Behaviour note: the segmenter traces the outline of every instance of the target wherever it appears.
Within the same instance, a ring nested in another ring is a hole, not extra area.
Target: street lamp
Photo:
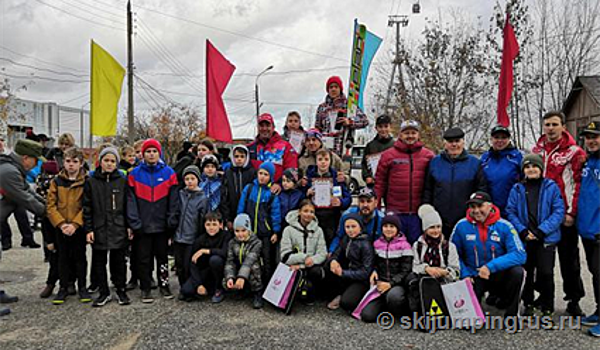
[[[275,66],[271,65],[265,69],[260,73],[257,76],[255,80],[255,93],[256,111],[256,115],[257,117],[261,114],[260,113],[259,90],[258,81],[261,75],[262,75],[270,70],[274,68],[274,67]]]

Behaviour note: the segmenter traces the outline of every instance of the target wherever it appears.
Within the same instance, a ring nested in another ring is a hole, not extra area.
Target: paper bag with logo
[[[480,305],[473,288],[472,282],[468,279],[464,279],[457,282],[442,285],[442,289],[444,296],[454,327],[461,328],[474,326],[476,321],[479,324],[485,324],[485,318]]]
[[[278,308],[286,309],[291,296],[296,278],[297,271],[293,271],[286,265],[280,262],[268,285],[263,295],[263,298]]]

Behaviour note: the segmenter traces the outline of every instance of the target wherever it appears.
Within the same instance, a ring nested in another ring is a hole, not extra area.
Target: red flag
[[[206,92],[207,114],[207,129],[206,134],[216,140],[231,143],[232,139],[231,129],[223,101],[222,95],[236,67],[227,60],[212,44],[209,40],[206,40]]]
[[[519,50],[519,46],[512,26],[509,19],[509,14],[507,14],[506,21],[503,32],[503,50],[502,59],[499,82],[497,113],[498,124],[508,127],[509,125],[509,118],[506,109],[511,98],[513,87],[513,60],[517,57]]]

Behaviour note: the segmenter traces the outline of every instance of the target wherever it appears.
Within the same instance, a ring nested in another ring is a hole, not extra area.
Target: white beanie
[[[418,215],[422,222],[422,230],[425,231],[429,228],[436,225],[442,225],[442,220],[438,212],[434,208],[434,207],[428,204],[423,204],[418,210]]]

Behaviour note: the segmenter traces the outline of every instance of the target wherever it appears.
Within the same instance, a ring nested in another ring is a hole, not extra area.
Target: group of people
[[[491,130],[491,148],[478,159],[465,149],[465,133],[458,127],[444,131],[444,149],[437,155],[420,141],[420,123],[412,120],[402,121],[396,141],[391,134],[392,119],[384,115],[376,119],[377,136],[366,145],[361,171],[367,186],[359,191],[356,206],[348,189],[349,165],[342,160],[346,131],[366,127],[369,122],[360,110],[355,117],[343,114],[346,103],[340,78],[332,77],[326,83],[328,95],[318,110],[314,128],[303,130],[299,113],[288,113],[283,136],[276,132],[272,115],[259,115],[257,139],[247,145],[234,145],[226,162],[210,140],[186,144],[172,168],[163,161],[161,143],[151,138],[119,150],[109,143],[98,148],[96,166],[88,173],[81,150],[75,147],[62,147],[52,156],[59,171],[49,182],[46,199],[31,191],[25,176],[43,158],[42,144],[29,140],[19,140],[11,154],[0,156],[0,218],[3,222],[20,207],[43,218],[44,246],[51,253],[49,277],[41,296],[49,298],[59,280],[61,285],[52,303],[63,304],[69,295],[78,293],[79,300],[100,308],[112,299],[108,282],[107,263],[118,304],[131,303],[126,291],[140,287],[142,303],[152,303],[154,286],[165,299],[175,298],[170,288],[168,254],[174,254],[174,267],[179,283],[179,300],[188,301],[206,297],[218,304],[232,291],[251,295],[253,308],[263,308],[262,293],[280,262],[301,273],[302,281],[298,296],[306,305],[325,298],[328,308],[353,312],[372,285],[383,295],[362,308],[360,318],[372,323],[383,310],[399,316],[411,312],[421,313],[419,281],[427,276],[441,283],[470,279],[478,299],[505,310],[505,315],[550,316],[554,313],[554,263],[558,250],[568,315],[580,316],[592,335],[599,336],[600,204],[600,124],[590,123],[583,132],[585,152],[566,130],[562,112],[548,112],[543,119],[543,135],[533,149],[525,155],[512,144],[510,129],[498,125]],[[580,272],[579,245],[580,236],[593,281],[596,310],[586,316],[578,304],[585,294]],[[88,288],[86,251],[88,243],[92,247],[91,284]],[[4,291],[0,301],[14,301]],[[127,283],[127,260],[132,276]],[[52,168],[44,163],[42,174]]]

